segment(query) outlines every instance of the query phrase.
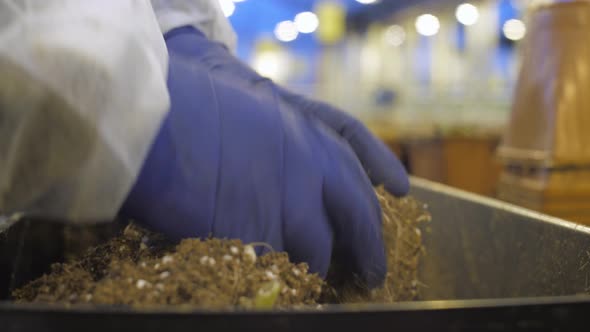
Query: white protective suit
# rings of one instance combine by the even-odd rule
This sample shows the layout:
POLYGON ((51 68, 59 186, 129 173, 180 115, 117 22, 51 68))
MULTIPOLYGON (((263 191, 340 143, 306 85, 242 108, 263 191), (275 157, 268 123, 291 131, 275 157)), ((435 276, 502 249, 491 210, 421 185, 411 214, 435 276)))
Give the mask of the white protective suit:
POLYGON ((231 51, 235 51, 237 38, 233 29, 222 11, 218 0, 151 0, 154 9, 163 34, 173 29, 181 26, 190 25, 195 27, 205 34, 208 38, 225 44, 231 51))
POLYGON ((169 99, 166 83, 168 58, 162 34, 178 26, 192 24, 212 38, 225 43, 233 49, 236 37, 215 0, 44 0, 0 0, 0 216, 18 212, 78 222, 112 221, 132 186, 169 106, 169 99))

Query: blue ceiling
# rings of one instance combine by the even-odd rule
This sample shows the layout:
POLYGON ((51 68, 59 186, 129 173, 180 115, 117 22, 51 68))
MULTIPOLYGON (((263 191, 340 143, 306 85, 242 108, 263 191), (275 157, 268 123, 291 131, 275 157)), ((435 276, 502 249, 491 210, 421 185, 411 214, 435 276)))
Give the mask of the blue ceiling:
MULTIPOLYGON (((241 2, 237 2, 235 11, 230 20, 239 36, 238 52, 241 57, 246 58, 250 56, 253 45, 258 38, 265 37, 272 38, 275 25, 279 22, 286 20, 293 20, 295 15, 304 11, 313 11, 314 7, 318 0, 246 0, 241 2)), ((365 5, 353 0, 341 0, 347 9, 348 23, 349 28, 356 28, 361 27, 371 20, 373 16, 377 19, 386 12, 390 14, 402 4, 418 2, 420 0, 381 0, 378 4, 365 5)), ((315 41, 313 35, 300 35, 297 40, 285 46, 296 52, 305 52, 314 47, 315 41)))
MULTIPOLYGON (((240 35, 254 33, 272 33, 276 23, 285 20, 292 20, 297 13, 305 11, 312 11, 318 0, 244 0, 246 1, 236 3, 236 9, 230 20, 240 35)), ((368 6, 361 4, 354 0, 347 0, 343 2, 347 9, 348 13, 356 13, 368 6)))

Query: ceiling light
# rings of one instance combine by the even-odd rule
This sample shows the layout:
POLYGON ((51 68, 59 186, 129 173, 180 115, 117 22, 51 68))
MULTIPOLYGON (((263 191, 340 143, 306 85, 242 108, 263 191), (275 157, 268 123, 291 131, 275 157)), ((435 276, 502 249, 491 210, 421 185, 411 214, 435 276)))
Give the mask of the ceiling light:
POLYGON ((469 26, 474 24, 478 21, 479 17, 479 13, 477 7, 471 4, 467 3, 463 3, 457 7, 456 12, 456 17, 458 21, 464 25, 469 26))
POLYGON ((294 22, 290 21, 283 21, 278 23, 275 28, 274 33, 277 39, 283 42, 289 42, 295 40, 297 37, 299 32, 294 22))
POLYGON ((439 19, 435 16, 430 14, 426 14, 419 16, 416 20, 415 25, 418 33, 424 36, 433 36, 437 34, 440 28, 440 23, 439 19))
POLYGON ((526 31, 526 27, 523 21, 516 19, 512 19, 505 22, 503 26, 503 33, 507 39, 515 41, 520 40, 525 37, 526 31))
POLYGON ((309 12, 303 12, 296 15, 294 22, 297 28, 300 33, 312 33, 318 28, 319 24, 319 20, 316 14, 309 12))
POLYGON ((385 42, 391 45, 396 47, 401 45, 404 43, 406 36, 405 30, 401 26, 397 25, 393 25, 389 27, 388 27, 385 32, 384 37, 385 42))

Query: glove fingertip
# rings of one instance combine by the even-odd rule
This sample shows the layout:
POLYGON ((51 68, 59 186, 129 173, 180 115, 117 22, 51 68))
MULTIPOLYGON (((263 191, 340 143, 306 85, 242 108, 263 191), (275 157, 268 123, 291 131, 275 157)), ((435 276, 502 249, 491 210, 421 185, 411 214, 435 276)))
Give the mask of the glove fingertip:
POLYGON ((409 178, 406 174, 406 176, 395 176, 393 180, 387 181, 384 185, 385 189, 394 196, 399 197, 405 196, 409 193, 410 189, 410 183, 409 178))

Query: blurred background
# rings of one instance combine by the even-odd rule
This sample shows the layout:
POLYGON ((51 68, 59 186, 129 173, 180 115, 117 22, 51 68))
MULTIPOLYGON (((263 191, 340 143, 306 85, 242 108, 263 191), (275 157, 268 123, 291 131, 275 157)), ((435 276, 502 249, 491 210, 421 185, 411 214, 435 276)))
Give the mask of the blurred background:
POLYGON ((521 61, 522 47, 527 35, 527 9, 531 2, 526 0, 476 0, 467 2, 451 0, 218 0, 238 34, 238 56, 262 74, 299 92, 334 104, 359 118, 397 153, 412 174, 482 195, 500 198, 510 197, 509 201, 531 208, 579 221, 590 222, 590 210, 587 206, 590 190, 585 190, 577 209, 584 205, 583 217, 574 216, 571 210, 561 213, 545 209, 542 202, 547 188, 547 177, 526 184, 520 192, 501 195, 501 185, 514 191, 517 180, 498 159, 496 152, 508 124, 521 61))
POLYGON ((360 118, 396 151, 413 174, 485 195, 494 196, 500 168, 495 159, 494 152, 509 117, 511 101, 519 67, 519 42, 527 34, 524 14, 525 0, 489 0, 466 2, 451 0, 422 1, 412 0, 219 0, 238 35, 238 55, 261 73, 299 92, 334 104, 360 118))

